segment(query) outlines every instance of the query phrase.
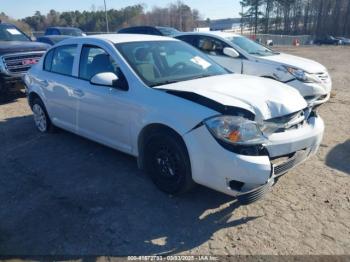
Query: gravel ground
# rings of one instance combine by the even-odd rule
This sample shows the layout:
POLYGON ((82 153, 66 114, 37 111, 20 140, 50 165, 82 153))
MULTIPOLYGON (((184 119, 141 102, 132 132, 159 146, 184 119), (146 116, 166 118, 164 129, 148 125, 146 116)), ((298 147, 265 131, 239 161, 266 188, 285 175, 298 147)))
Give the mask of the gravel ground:
POLYGON ((311 58, 326 65, 333 78, 334 88, 332 100, 319 110, 326 123, 326 133, 318 154, 282 178, 265 199, 248 206, 239 206, 232 198, 202 187, 180 197, 172 197, 159 192, 145 175, 137 169, 136 161, 131 157, 64 131, 48 135, 40 135, 34 128, 31 113, 24 98, 16 94, 0 104, 0 255, 84 255, 177 254, 350 254, 350 94, 349 90, 350 76, 350 48, 340 47, 302 47, 296 48, 282 48, 286 52, 311 58))

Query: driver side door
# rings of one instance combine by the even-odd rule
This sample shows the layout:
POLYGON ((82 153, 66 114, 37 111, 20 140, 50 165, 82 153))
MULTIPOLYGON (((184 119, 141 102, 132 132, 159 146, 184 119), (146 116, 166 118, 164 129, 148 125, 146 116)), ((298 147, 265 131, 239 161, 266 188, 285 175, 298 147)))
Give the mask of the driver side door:
POLYGON ((216 62, 223 67, 227 69, 232 72, 240 74, 242 73, 242 60, 240 57, 234 58, 228 56, 223 53, 223 49, 226 47, 230 47, 224 42, 218 39, 212 37, 206 36, 200 36, 196 42, 197 48, 208 55, 216 62))

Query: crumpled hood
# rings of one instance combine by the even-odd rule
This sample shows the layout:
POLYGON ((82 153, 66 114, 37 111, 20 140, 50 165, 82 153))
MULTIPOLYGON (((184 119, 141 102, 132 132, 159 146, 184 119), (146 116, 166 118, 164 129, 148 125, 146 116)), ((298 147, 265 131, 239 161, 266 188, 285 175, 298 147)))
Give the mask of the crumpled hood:
POLYGON ((285 84, 269 79, 252 76, 233 74, 222 75, 186 81, 160 86, 154 88, 161 89, 187 92, 191 92, 205 97, 226 106, 232 106, 242 108, 250 111, 256 115, 256 120, 264 120, 282 116, 296 112, 307 107, 307 103, 299 93, 299 92, 285 84))
POLYGON ((280 55, 275 55, 262 57, 258 57, 259 60, 267 61, 266 60, 274 62, 293 67, 304 70, 305 71, 309 73, 318 73, 325 72, 327 71, 325 67, 319 63, 312 60, 296 56, 283 53, 278 54, 280 55))

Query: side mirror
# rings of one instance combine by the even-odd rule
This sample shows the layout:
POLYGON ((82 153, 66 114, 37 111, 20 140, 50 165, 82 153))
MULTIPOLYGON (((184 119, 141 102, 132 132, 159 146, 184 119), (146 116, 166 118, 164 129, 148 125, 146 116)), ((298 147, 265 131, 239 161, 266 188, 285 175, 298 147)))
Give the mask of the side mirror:
POLYGON ((90 81, 91 84, 96 85, 111 87, 115 87, 115 83, 116 83, 118 79, 117 75, 111 72, 106 72, 104 73, 99 73, 92 77, 90 81))
POLYGON ((96 85, 104 86, 119 89, 124 91, 128 91, 129 90, 129 86, 127 81, 123 74, 122 74, 120 78, 114 73, 110 72, 106 72, 102 73, 99 73, 92 77, 90 81, 91 84, 96 85))
POLYGON ((226 47, 223 49, 223 53, 228 56, 232 58, 236 58, 240 56, 240 55, 235 49, 228 47, 226 47))

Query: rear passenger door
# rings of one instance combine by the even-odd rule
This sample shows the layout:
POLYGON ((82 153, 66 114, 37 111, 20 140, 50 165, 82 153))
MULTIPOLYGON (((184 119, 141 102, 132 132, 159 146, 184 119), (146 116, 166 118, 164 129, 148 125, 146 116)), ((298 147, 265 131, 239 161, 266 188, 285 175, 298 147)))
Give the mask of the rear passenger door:
POLYGON ((74 132, 76 131, 77 96, 74 85, 73 68, 77 54, 78 49, 77 45, 63 45, 50 50, 45 57, 42 79, 38 82, 45 95, 48 110, 52 121, 56 125, 74 132))

